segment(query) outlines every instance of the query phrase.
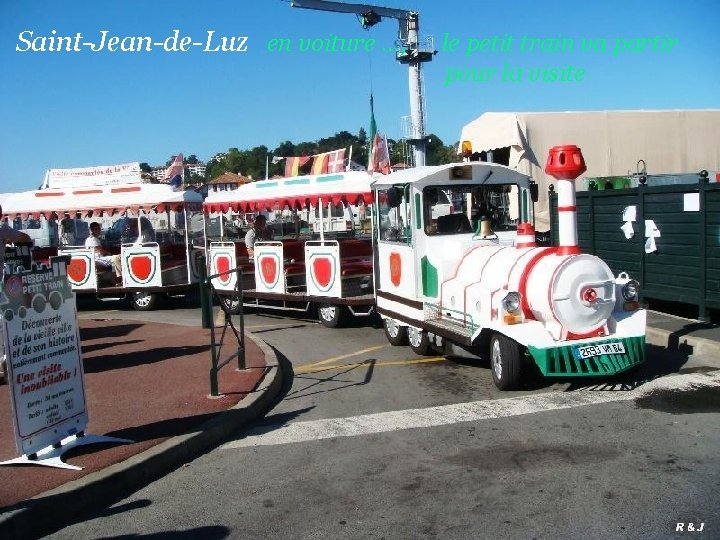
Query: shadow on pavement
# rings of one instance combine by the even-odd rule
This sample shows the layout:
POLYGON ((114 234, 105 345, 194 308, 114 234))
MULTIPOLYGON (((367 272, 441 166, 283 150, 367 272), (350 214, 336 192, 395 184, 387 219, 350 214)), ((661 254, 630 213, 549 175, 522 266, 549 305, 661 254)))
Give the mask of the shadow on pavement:
MULTIPOLYGON (((83 354, 87 354, 91 352, 98 351, 105 349, 110 348, 117 346, 117 342, 104 342, 91 345, 82 345, 81 350, 83 354)), ((128 340, 122 342, 122 344, 129 345, 143 342, 143 340, 128 340)))
POLYGON ((302 389, 298 389, 288 394, 285 399, 290 400, 317 394, 326 394, 330 392, 341 390, 351 387, 367 385, 372 379, 377 359, 369 359, 362 362, 349 365, 347 369, 338 372, 338 367, 323 369, 323 366, 318 366, 318 370, 314 372, 306 372, 301 375, 295 375, 295 379, 313 381, 302 389), (362 367, 367 367, 367 371, 362 381, 344 380, 339 378, 343 375, 362 367), (325 388, 310 392, 308 390, 324 383, 339 383, 343 385, 330 388, 325 388), (320 376, 320 373, 332 371, 336 372, 326 377, 320 376))
POLYGON ((83 342, 91 340, 112 338, 113 337, 123 337, 144 325, 139 323, 135 324, 129 323, 131 324, 122 324, 80 328, 80 337, 83 342))
MULTIPOLYGON (((99 356, 84 359, 84 367, 85 373, 96 373, 113 370, 129 368, 142 365, 146 365, 182 356, 190 356, 209 351, 211 347, 208 345, 196 346, 164 347, 150 349, 141 352, 117 353, 106 356, 99 356)), ((113 345, 120 345, 124 343, 116 343, 113 345)))

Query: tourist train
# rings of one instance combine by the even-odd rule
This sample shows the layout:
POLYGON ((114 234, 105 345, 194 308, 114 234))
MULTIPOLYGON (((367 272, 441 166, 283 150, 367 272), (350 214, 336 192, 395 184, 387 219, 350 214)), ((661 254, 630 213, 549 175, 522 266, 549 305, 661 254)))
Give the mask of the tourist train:
POLYGON ((388 341, 394 345, 409 344, 416 354, 467 353, 489 358, 495 383, 501 390, 517 388, 528 365, 532 363, 546 376, 608 376, 628 370, 644 362, 646 313, 639 306, 639 284, 624 273, 614 276, 606 263, 596 256, 580 253, 577 243, 573 180, 585 169, 580 150, 573 146, 553 148, 546 170, 558 178, 560 246, 537 246, 533 226, 533 201, 537 199, 537 188, 527 176, 503 165, 481 162, 467 162, 437 166, 418 167, 371 179, 363 172, 258 182, 250 188, 208 197, 204 204, 205 213, 313 208, 328 204, 367 204, 372 221, 372 237, 296 238, 256 243, 255 261, 249 261, 242 240, 210 242, 208 253, 209 271, 228 308, 236 310, 241 299, 256 305, 302 309, 317 304, 321 323, 336 327, 347 314, 380 314, 388 341))

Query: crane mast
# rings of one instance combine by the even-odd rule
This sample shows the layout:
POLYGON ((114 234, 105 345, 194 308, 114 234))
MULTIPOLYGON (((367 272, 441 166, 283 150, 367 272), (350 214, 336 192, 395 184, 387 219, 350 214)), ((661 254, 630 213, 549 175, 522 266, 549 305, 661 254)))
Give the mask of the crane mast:
POLYGON ((319 10, 323 11, 355 14, 360 16, 363 27, 367 28, 376 24, 384 17, 399 20, 399 36, 400 46, 397 51, 395 59, 402 64, 407 64, 409 69, 409 86, 411 129, 412 136, 409 140, 412 146, 416 166, 425 166, 425 124, 424 93, 421 68, 423 62, 431 61, 435 52, 421 49, 419 42, 419 13, 411 11, 366 4, 356 4, 319 0, 291 0, 291 7, 319 10))

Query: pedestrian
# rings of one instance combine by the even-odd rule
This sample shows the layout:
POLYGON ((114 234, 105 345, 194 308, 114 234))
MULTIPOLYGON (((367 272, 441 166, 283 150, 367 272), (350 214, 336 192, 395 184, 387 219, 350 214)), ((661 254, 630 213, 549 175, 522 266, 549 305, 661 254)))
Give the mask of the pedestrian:
POLYGON ((65 246, 71 246, 75 245, 76 239, 76 233, 75 220, 70 216, 69 212, 64 212, 64 216, 59 225, 60 231, 60 245, 65 246))
POLYGON ((253 227, 249 229, 245 236, 245 243, 249 258, 254 258, 254 245, 257 240, 262 240, 266 229, 266 217, 261 214, 254 219, 253 227))

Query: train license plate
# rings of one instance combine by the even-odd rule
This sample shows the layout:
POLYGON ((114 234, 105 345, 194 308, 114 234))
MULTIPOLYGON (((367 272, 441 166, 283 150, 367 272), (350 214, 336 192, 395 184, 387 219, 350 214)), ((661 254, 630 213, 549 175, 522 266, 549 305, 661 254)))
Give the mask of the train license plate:
POLYGON ((624 344, 621 342, 610 342, 594 345, 589 345, 575 348, 575 356, 579 359, 584 359, 607 354, 623 354, 626 352, 624 344))

